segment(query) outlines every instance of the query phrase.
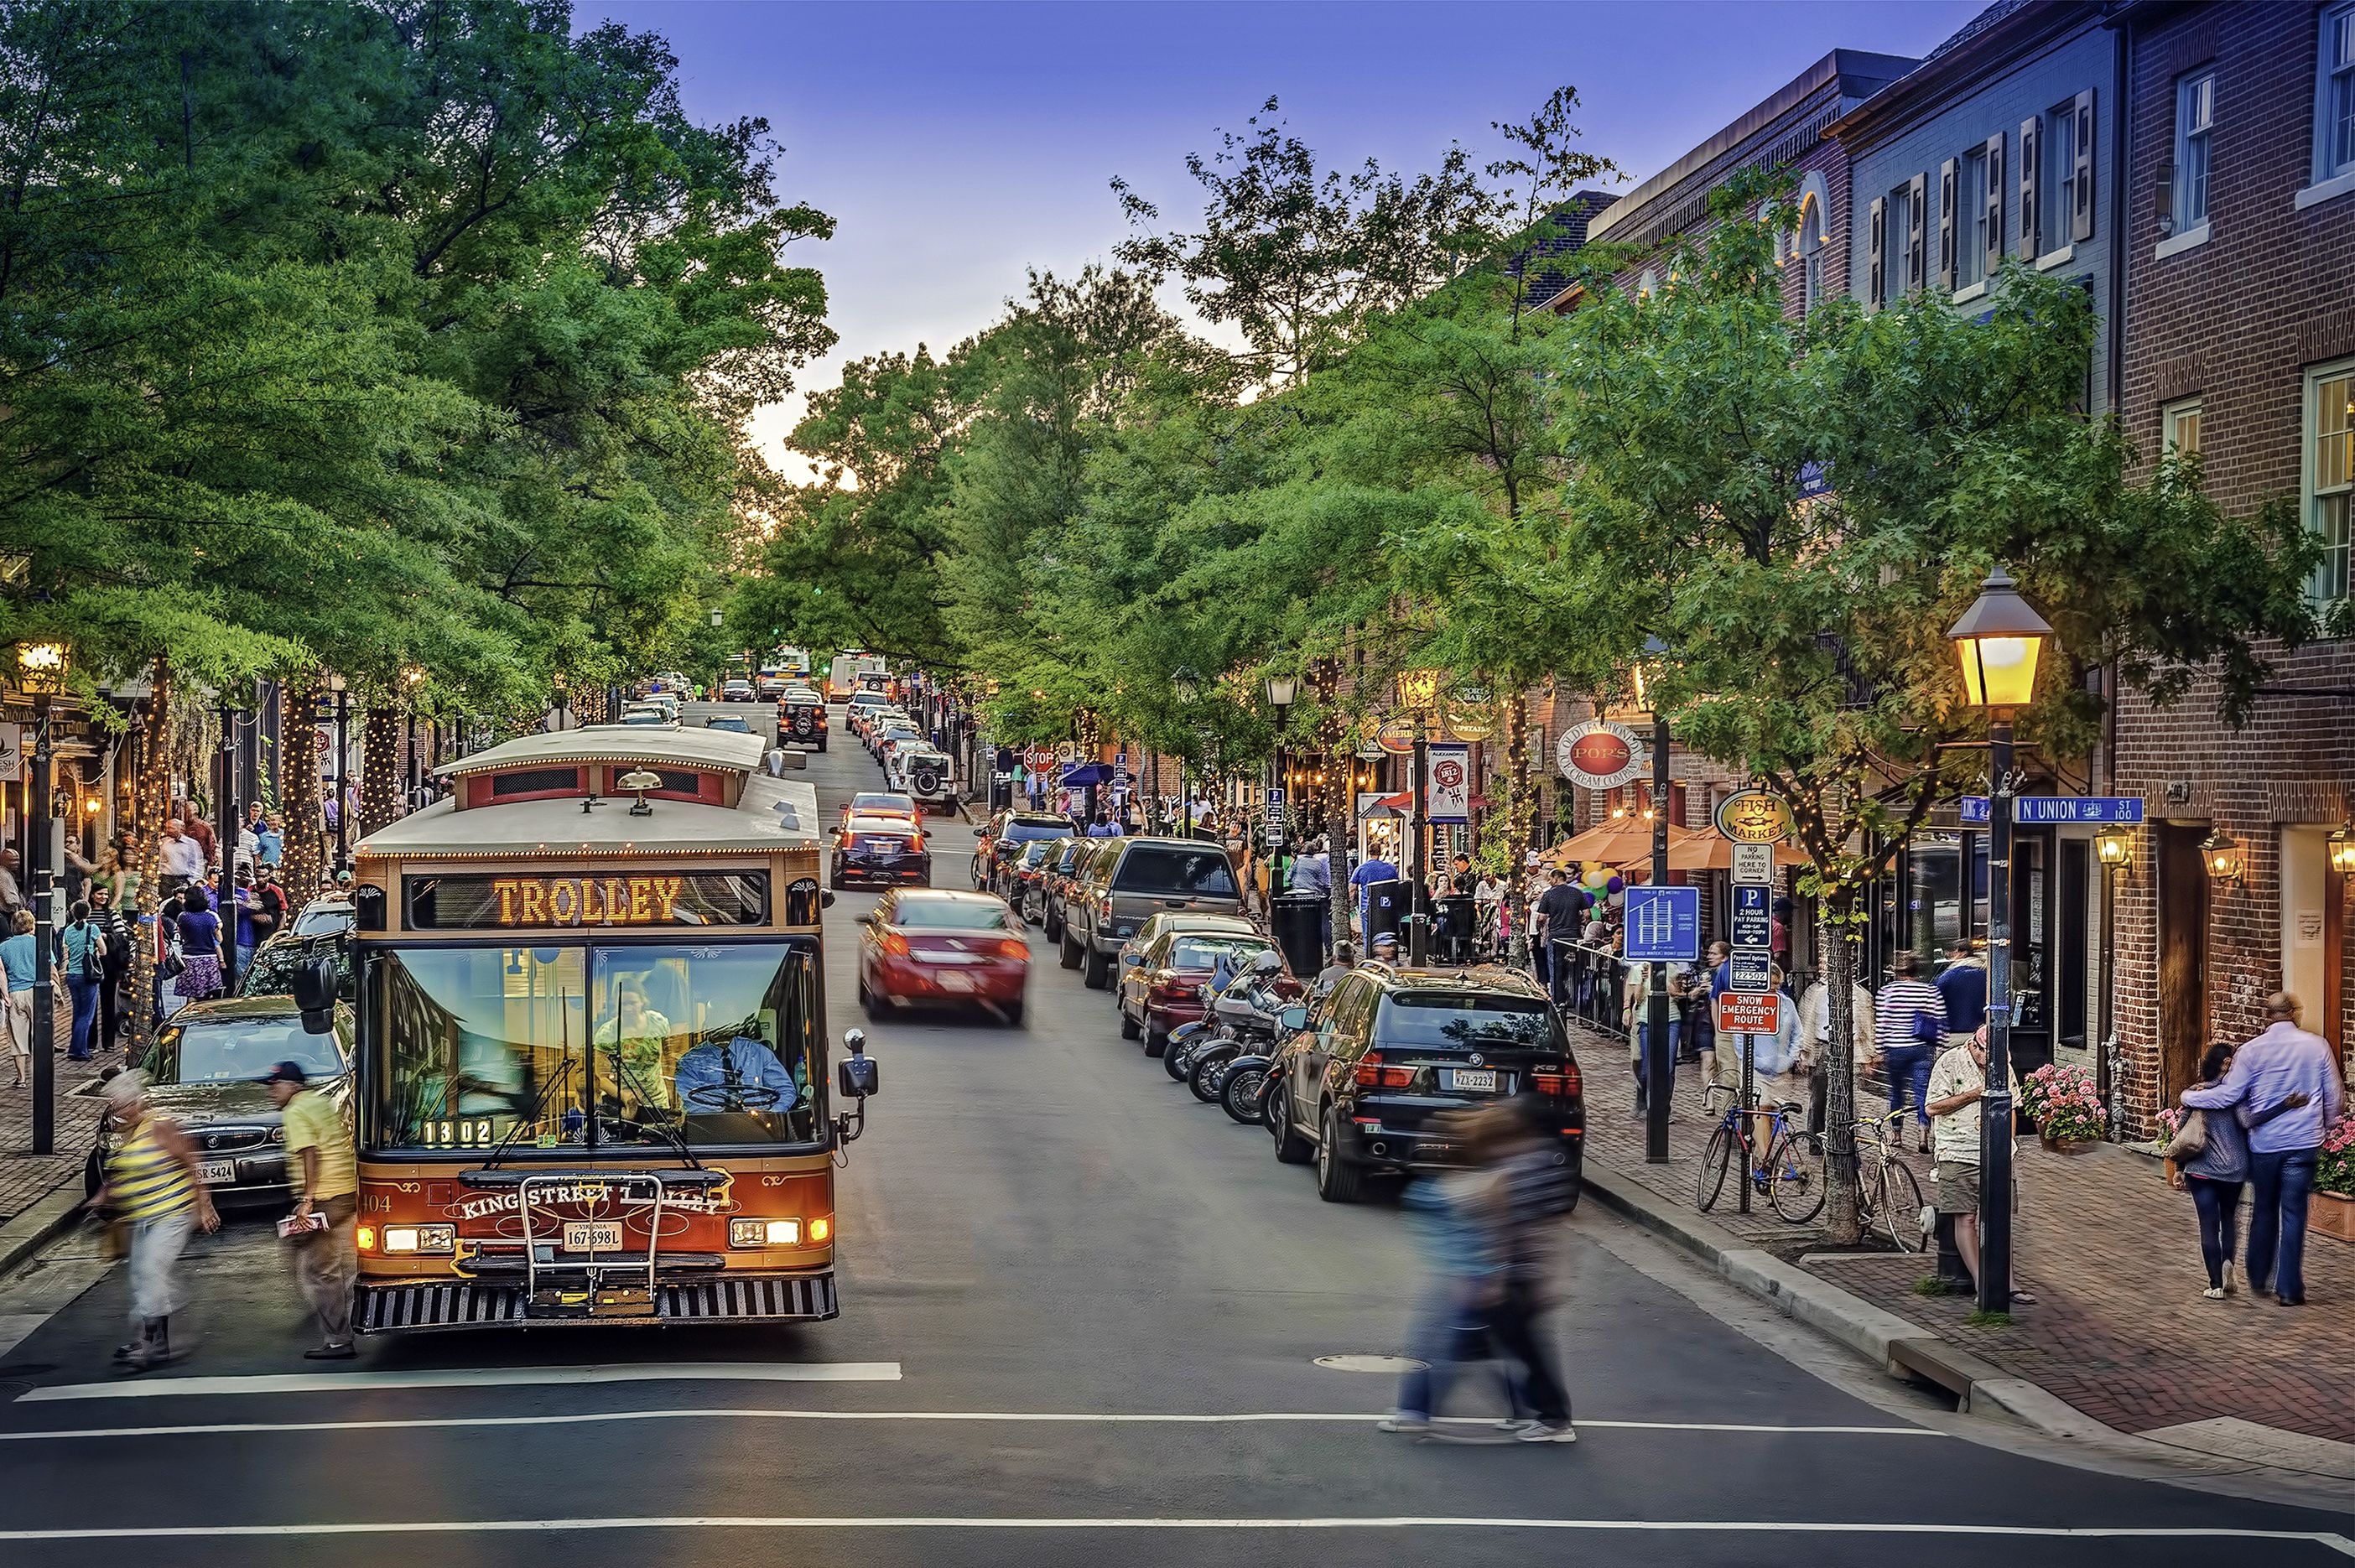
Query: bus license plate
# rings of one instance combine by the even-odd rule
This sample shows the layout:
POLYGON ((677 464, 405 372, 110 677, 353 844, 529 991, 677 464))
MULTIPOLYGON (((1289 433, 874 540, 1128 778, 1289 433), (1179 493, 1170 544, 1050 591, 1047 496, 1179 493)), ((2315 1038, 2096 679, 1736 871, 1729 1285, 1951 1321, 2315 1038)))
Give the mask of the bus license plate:
POLYGON ((622 1226, 618 1221, 606 1221, 567 1222, 564 1227, 564 1243, 567 1251, 575 1252, 619 1250, 623 1243, 622 1226))
POLYGON ((1497 1087, 1497 1073, 1496 1069, 1450 1069, 1450 1087, 1460 1092, 1478 1092, 1494 1093, 1497 1087))
POLYGON ((199 1162, 199 1178, 208 1187, 233 1184, 236 1179, 236 1164, 232 1159, 199 1162))

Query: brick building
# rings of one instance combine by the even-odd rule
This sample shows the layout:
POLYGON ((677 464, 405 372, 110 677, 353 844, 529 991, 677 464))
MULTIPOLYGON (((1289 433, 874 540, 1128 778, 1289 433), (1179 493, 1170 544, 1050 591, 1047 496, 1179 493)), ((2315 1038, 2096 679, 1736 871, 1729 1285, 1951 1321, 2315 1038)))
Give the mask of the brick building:
MULTIPOLYGON (((2170 443, 2200 453, 2207 489, 2231 513, 2287 501, 2332 549, 2312 589, 2318 608, 2342 607, 2349 592, 2348 546, 2355 523, 2355 2, 2217 5, 2137 2, 2111 9, 2124 59, 2126 136, 2118 415, 2147 463, 2170 443)), ((2150 823, 2116 889, 2115 1015, 2124 1109, 2135 1132, 2187 1082, 2204 1043, 2256 1033, 2264 996, 2282 986, 2302 997, 2307 1024, 2346 1049, 2345 879, 2329 865, 2328 837, 2355 809, 2355 648, 2331 639, 2279 656, 2274 688, 2244 731, 2224 731, 2209 688, 2164 711, 2123 693, 2110 748, 2115 791, 2145 797, 2150 823), (2201 848, 2216 834, 2226 862, 2243 861, 2238 877, 2213 875, 2201 848)))

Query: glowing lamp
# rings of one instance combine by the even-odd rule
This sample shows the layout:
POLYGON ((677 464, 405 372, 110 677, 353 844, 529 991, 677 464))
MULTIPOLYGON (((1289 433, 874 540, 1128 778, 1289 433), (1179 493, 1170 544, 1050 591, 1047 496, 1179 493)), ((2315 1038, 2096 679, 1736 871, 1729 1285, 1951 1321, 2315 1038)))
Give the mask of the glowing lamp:
POLYGON ((2355 823, 2336 828, 2328 837, 2329 862, 2333 869, 2342 873, 2355 872, 2355 823))
POLYGON ((20 642, 15 647, 18 685, 27 695, 53 696, 64 692, 70 667, 71 645, 64 641, 20 642))
POLYGON ((1949 631, 1960 662, 1966 700, 1973 706, 2004 711, 2028 706, 2033 699, 2036 673, 2042 648, 2053 629, 2019 594, 2012 579, 1999 565, 1985 580, 1980 595, 1949 631))
POLYGON ((2097 859, 2104 867, 2123 868, 2132 863, 2133 834, 2122 827, 2113 827, 2101 831, 2094 838, 2094 847, 2097 859))
POLYGON ((1396 681, 1399 702, 1412 710, 1427 710, 1434 706, 1443 672, 1436 669, 1419 669, 1398 672, 1396 681))
POLYGON ((2204 862, 2211 878, 2219 881, 2237 883, 2243 880, 2246 867, 2246 848, 2219 827, 2202 842, 2201 848, 2204 862))

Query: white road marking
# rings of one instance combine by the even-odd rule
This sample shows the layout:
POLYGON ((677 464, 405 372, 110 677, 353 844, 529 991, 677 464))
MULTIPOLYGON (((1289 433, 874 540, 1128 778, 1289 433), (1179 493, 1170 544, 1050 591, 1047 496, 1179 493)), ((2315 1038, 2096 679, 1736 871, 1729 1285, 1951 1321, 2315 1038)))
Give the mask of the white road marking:
POLYGON ((655 1516, 459 1520, 346 1521, 286 1524, 72 1528, 0 1531, 4 1541, 113 1541, 191 1538, 465 1534, 664 1530, 1170 1531, 1519 1530, 1599 1532, 1920 1536, 2082 1540, 2237 1540, 2318 1545, 2355 1558, 2355 1541, 2334 1532, 2188 1527, 2047 1527, 1996 1524, 1848 1521, 1602 1520, 1433 1516, 1384 1516, 1301 1518, 1166 1518, 1138 1517, 1016 1518, 932 1516, 805 1517, 782 1516, 655 1516))
POLYGON ((39 1387, 20 1395, 17 1403, 59 1401, 509 1386, 564 1385, 656 1381, 898 1381, 902 1374, 898 1362, 825 1362, 821 1363, 677 1363, 461 1369, 145 1379, 39 1387))
MULTIPOLYGON (((1226 1425, 1261 1424, 1316 1424, 1366 1425, 1381 1419, 1381 1413, 1231 1413, 814 1411, 718 1407, 526 1415, 496 1415, 275 1423, 229 1423, 67 1430, 0 1432, 0 1442, 196 1435, 462 1428, 522 1427, 709 1418, 868 1422, 1226 1425)), ((1941 1438, 1946 1434, 1913 1425, 1790 1425, 1596 1420, 1580 1420, 1580 1429, 1690 1432, 1783 1435, 1863 1435, 1941 1438)), ((1473 1418, 1442 1418, 1447 1424, 1493 1425, 1473 1418)))

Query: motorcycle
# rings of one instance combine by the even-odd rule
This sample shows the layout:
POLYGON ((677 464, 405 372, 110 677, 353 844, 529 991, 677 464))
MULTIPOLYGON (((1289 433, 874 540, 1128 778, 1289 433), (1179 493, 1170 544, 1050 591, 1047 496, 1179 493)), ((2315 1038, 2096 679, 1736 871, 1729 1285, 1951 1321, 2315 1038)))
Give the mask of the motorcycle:
POLYGON ((1221 1104, 1231 1064, 1246 1055, 1270 1056, 1278 1032, 1277 1019, 1284 1008, 1301 994, 1303 988, 1274 966, 1255 969, 1243 986, 1229 987, 1214 1003, 1212 1010, 1220 1027, 1215 1040, 1194 1047, 1184 1065, 1190 1092, 1205 1104, 1221 1104))

